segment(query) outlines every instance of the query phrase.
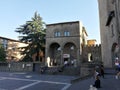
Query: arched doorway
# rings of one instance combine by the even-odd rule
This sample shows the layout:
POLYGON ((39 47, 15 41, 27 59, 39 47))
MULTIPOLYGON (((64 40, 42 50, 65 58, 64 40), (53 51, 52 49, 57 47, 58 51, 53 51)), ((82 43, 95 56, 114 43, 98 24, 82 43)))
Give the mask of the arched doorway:
POLYGON ((112 56, 112 64, 113 66, 116 58, 120 58, 118 54, 119 48, 118 44, 116 43, 117 42, 113 43, 111 50, 112 56))
POLYGON ((57 43, 52 43, 50 46, 50 52, 49 50, 50 54, 50 66, 55 66, 60 64, 61 60, 61 54, 60 45, 57 43))
POLYGON ((63 50, 63 59, 64 63, 66 60, 70 66, 74 60, 75 61, 77 58, 77 49, 75 44, 70 42, 69 42, 65 44, 63 50))

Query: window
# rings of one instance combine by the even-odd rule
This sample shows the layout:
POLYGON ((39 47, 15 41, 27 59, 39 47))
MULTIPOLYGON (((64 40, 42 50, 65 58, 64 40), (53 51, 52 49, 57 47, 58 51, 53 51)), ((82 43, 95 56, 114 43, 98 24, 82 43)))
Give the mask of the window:
POLYGON ((3 39, 2 43, 5 50, 7 49, 7 45, 8 41, 5 39, 3 39))
POLYGON ((64 32, 64 36, 70 36, 70 32, 66 31, 64 32))
POLYGON ((7 44, 9 42, 5 39, 3 39, 3 44, 7 44))
POLYGON ((55 37, 57 37, 61 36, 59 31, 55 32, 55 37))

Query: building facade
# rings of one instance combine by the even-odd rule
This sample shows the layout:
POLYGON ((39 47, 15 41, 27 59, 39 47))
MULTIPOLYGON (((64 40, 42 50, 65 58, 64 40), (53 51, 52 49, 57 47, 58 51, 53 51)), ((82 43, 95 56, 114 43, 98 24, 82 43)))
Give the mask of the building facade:
POLYGON ((20 49, 18 48, 23 47, 28 45, 19 41, 7 38, 3 37, 0 37, 0 43, 4 48, 6 52, 6 60, 9 62, 13 61, 17 61, 22 60, 22 59, 24 56, 20 54, 20 49))
POLYGON ((86 45, 87 43, 87 36, 88 36, 86 32, 85 28, 81 22, 79 21, 75 21, 71 22, 64 22, 60 23, 50 24, 47 25, 46 36, 46 57, 45 55, 47 65, 49 66, 50 65, 63 65, 66 60, 69 64, 73 60, 75 61, 77 66, 80 65, 81 60, 82 50, 83 45, 86 45))
POLYGON ((119 57, 120 58, 119 52, 120 42, 120 0, 98 0, 99 9, 100 25, 101 42, 102 60, 104 62, 104 66, 107 67, 113 67, 114 65, 114 61, 116 57, 119 57))
POLYGON ((87 45, 90 46, 96 45, 96 39, 90 39, 92 40, 87 40, 87 45))

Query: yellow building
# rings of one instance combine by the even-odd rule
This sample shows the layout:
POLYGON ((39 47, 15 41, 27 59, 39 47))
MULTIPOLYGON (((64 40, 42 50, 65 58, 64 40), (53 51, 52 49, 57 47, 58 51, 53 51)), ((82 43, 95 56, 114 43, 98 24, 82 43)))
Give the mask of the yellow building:
POLYGON ((6 52, 6 56, 7 54, 6 58, 8 62, 13 61, 17 61, 22 60, 22 59, 24 56, 20 54, 20 49, 18 48, 23 47, 28 45, 28 44, 20 42, 20 41, 7 38, 3 37, 0 37, 0 44, 2 44, 6 52))
POLYGON ((96 45, 96 39, 90 39, 92 40, 87 40, 87 45, 90 46, 96 45))

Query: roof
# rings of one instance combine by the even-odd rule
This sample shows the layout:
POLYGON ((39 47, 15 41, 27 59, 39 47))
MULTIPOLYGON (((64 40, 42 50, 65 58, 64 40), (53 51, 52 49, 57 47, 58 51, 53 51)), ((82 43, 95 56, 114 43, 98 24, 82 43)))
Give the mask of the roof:
POLYGON ((8 38, 0 36, 0 38, 12 41, 17 42, 24 43, 18 40, 8 38))
POLYGON ((81 21, 72 21, 70 22, 62 22, 58 23, 48 24, 46 26, 56 25, 61 24, 70 24, 75 23, 79 23, 81 21))
POLYGON ((87 41, 96 41, 96 39, 90 39, 87 41))

